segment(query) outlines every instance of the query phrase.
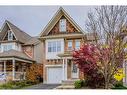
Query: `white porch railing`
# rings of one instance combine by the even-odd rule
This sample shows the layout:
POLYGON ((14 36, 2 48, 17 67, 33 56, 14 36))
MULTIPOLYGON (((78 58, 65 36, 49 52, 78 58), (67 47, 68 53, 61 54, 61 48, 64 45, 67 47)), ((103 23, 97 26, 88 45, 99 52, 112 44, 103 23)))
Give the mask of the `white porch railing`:
MULTIPOLYGON (((7 73, 3 72, 0 72, 0 80, 13 80, 13 73, 11 72, 5 72, 7 73)), ((26 72, 15 72, 14 80, 25 80, 26 72)))

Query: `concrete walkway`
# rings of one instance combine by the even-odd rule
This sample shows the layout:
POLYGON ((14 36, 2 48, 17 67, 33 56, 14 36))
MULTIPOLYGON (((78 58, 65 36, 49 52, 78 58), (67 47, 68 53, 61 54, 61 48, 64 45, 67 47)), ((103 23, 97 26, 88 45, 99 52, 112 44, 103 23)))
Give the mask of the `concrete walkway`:
POLYGON ((24 88, 24 89, 28 90, 29 89, 53 89, 61 85, 59 84, 45 84, 41 83, 36 85, 35 85, 24 88))

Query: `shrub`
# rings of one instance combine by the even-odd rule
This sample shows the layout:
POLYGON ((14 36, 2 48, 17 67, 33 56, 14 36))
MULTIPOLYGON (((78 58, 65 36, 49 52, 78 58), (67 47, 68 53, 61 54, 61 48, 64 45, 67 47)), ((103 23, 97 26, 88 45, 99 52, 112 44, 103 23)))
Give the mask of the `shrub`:
POLYGON ((23 80, 25 81, 11 81, 7 83, 0 85, 0 89, 18 89, 28 86, 35 84, 37 84, 35 82, 27 81, 23 80))
POLYGON ((122 82, 117 82, 117 83, 113 85, 115 86, 111 89, 127 89, 127 87, 124 86, 122 82))
POLYGON ((78 89, 82 88, 85 84, 86 83, 82 80, 78 80, 76 81, 75 81, 74 85, 76 89, 78 89))
POLYGON ((34 83, 35 81, 35 83, 39 82, 43 82, 43 65, 41 64, 31 64, 29 68, 27 68, 26 73, 26 79, 31 82, 34 83))

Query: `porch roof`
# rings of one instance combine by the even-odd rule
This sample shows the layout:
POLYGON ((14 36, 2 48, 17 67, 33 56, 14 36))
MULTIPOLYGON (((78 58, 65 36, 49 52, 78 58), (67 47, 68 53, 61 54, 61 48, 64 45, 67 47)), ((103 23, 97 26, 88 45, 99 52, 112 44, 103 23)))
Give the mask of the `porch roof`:
POLYGON ((70 51, 66 51, 66 52, 58 54, 57 56, 60 57, 72 57, 72 52, 70 51))
POLYGON ((28 57, 25 53, 11 49, 11 50, 0 53, 0 58, 8 58, 12 57, 21 59, 29 61, 35 62, 32 58, 28 57))

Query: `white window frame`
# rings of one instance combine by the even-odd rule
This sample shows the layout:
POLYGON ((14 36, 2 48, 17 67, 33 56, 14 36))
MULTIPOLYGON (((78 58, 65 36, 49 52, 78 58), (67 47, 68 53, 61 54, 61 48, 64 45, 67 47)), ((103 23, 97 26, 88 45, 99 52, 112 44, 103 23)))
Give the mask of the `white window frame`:
POLYGON ((61 52, 61 41, 51 41, 49 42, 48 43, 48 51, 49 53, 54 52, 61 52), (50 50, 49 51, 49 49, 50 49, 50 50))
POLYGON ((62 32, 66 32, 66 19, 60 19, 59 24, 59 31, 62 32))
POLYGON ((3 47, 3 52, 6 51, 13 49, 13 45, 9 44, 10 45, 2 45, 3 47))
POLYGON ((75 40, 75 48, 76 50, 80 49, 80 44, 81 44, 80 40, 75 40), (78 44, 78 45, 77 46, 77 44, 78 44))
POLYGON ((13 34, 11 30, 9 30, 8 33, 8 38, 9 42, 11 40, 13 40, 13 34))
POLYGON ((68 40, 68 50, 72 50, 73 48, 73 40, 68 40))

